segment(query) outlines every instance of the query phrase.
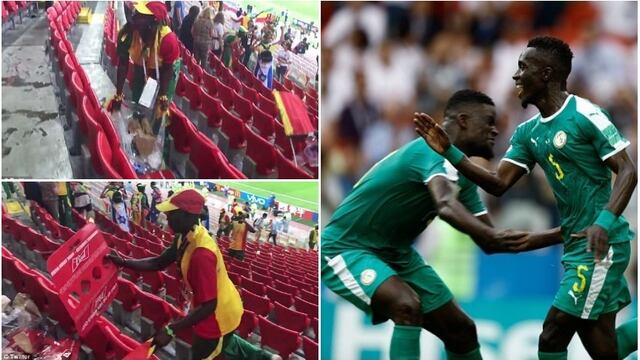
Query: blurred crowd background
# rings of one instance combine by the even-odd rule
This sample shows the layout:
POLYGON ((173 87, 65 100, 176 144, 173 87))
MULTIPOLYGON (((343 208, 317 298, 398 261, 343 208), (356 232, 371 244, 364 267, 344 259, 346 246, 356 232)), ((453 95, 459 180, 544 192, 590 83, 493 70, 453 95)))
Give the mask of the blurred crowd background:
MULTIPOLYGON (((588 99, 607 110, 612 116, 614 124, 632 144, 627 150, 637 165, 637 2, 557 2, 322 2, 321 90, 322 96, 322 218, 325 225, 332 213, 357 180, 374 164, 390 152, 417 137, 411 122, 413 112, 426 112, 441 121, 445 102, 457 89, 470 88, 486 92, 496 104, 500 134, 495 145, 496 158, 489 163, 479 159, 486 167, 495 168, 508 146, 510 137, 516 126, 538 112, 534 106, 522 109, 512 77, 517 69, 517 59, 531 37, 542 35, 556 36, 567 42, 574 53, 573 66, 568 85, 569 92, 588 99)), ((416 246, 450 286, 458 299, 475 303, 500 299, 540 298, 545 307, 540 315, 542 319, 557 289, 562 271, 560 263, 561 246, 526 254, 484 256, 467 237, 436 220, 421 237, 416 246)), ((541 170, 537 166, 530 176, 525 177, 499 199, 481 192, 496 227, 540 230, 560 225, 553 196, 541 170)), ((635 231, 637 227, 637 190, 624 213, 635 231)), ((636 240, 628 275, 632 294, 636 293, 636 240)))

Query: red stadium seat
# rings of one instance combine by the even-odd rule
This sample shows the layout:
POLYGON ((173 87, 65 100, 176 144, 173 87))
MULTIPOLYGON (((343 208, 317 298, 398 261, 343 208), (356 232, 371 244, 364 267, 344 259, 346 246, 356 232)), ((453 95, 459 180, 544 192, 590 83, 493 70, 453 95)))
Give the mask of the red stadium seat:
POLYGON ((233 101, 233 108, 235 112, 239 115, 239 117, 245 121, 249 121, 253 117, 253 113, 252 109, 253 107, 251 101, 245 98, 234 91, 232 95, 233 101))
POLYGON ((242 84, 242 96, 250 101, 255 104, 257 101, 257 96, 258 94, 256 90, 244 84, 242 84))
POLYGON ((298 290, 296 287, 284 282, 280 281, 276 279, 273 283, 275 288, 279 290, 289 294, 293 296, 297 296, 298 294, 298 290))
POLYGON ((310 324, 310 320, 307 314, 292 310, 276 302, 275 305, 275 309, 276 323, 281 326, 294 331, 298 333, 302 333, 310 324))
POLYGON ((318 316, 318 305, 313 304, 302 299, 296 296, 295 301, 295 308, 297 311, 305 313, 311 317, 315 317, 316 319, 318 316))
POLYGON ((271 115, 275 117, 279 116, 279 112, 276 105, 273 101, 266 97, 262 94, 258 93, 257 99, 258 107, 266 113, 271 115))
POLYGON ((245 125, 243 121, 235 116, 229 112, 224 108, 221 108, 222 118, 222 130, 229 139, 229 148, 233 150, 240 150, 246 148, 246 144, 245 125))
POLYGON ((258 315, 262 315, 266 316, 270 313, 274 306, 268 298, 257 295, 247 290, 243 289, 241 291, 241 297, 245 308, 253 312, 258 315))
POLYGON ((164 277, 161 271, 141 271, 142 280, 145 285, 145 291, 148 291, 155 294, 159 293, 161 289, 165 288, 164 277), (148 290, 146 287, 148 285, 148 290))
POLYGON ((259 316, 259 324, 261 339, 261 346, 266 346, 277 351, 280 356, 284 359, 288 359, 291 354, 301 346, 301 340, 297 333, 280 326, 271 322, 262 316, 259 316))
POLYGON ((220 129, 222 125, 222 121, 221 112, 222 103, 217 99, 205 92, 202 92, 202 112, 206 115, 207 119, 207 127, 214 129, 220 129))
POLYGON ((311 292, 301 288, 300 291, 300 297, 304 300, 310 303, 317 305, 319 300, 317 294, 311 292))
POLYGON ((120 333, 114 326, 109 324, 102 316, 83 339, 82 337, 82 342, 88 346, 92 351, 95 359, 121 359, 123 358, 136 347, 136 341, 120 333))
POLYGON ((94 155, 97 159, 99 165, 96 169, 97 172, 102 175, 103 178, 116 179, 122 178, 112 165, 112 153, 111 148, 104 132, 99 131, 97 137, 96 150, 96 154, 94 155))
POLYGON ((290 294, 276 289, 270 286, 267 286, 266 289, 267 296, 270 300, 274 302, 278 302, 284 306, 289 307, 293 305, 293 299, 294 297, 290 294))
POLYGON ((141 305, 141 316, 153 322, 153 328, 157 330, 167 324, 171 319, 175 317, 175 312, 169 304, 156 295, 142 291, 139 294, 138 298, 141 305))
POLYGON ((214 76, 210 74, 205 72, 204 75, 203 84, 205 88, 207 93, 212 96, 217 96, 220 83, 220 81, 214 76))
POLYGON ((171 107, 170 114, 170 125, 167 127, 174 140, 174 146, 177 151, 185 154, 190 152, 192 139, 196 136, 197 132, 194 126, 186 117, 183 113, 174 106, 171 107))
POLYGON ((218 92, 218 97, 221 101, 224 106, 228 109, 232 109, 233 108, 234 100, 234 90, 228 86, 222 83, 219 83, 218 92))
POLYGON ((272 115, 268 114, 261 110, 254 104, 252 104, 253 112, 253 121, 252 125, 257 129, 262 137, 268 141, 272 141, 275 136, 275 125, 276 121, 272 115))
POLYGON ((245 309, 239 326, 237 329, 239 336, 246 339, 250 334, 254 331, 258 324, 258 319, 255 313, 249 310, 245 309))
POLYGON ((242 288, 247 290, 257 295, 261 296, 265 296, 265 287, 263 284, 248 278, 244 276, 243 275, 241 280, 242 284, 242 288))
POLYGON ((128 312, 132 312, 136 310, 141 306, 138 300, 139 293, 140 291, 134 283, 125 279, 119 276, 117 280, 118 290, 115 299, 119 300, 122 304, 124 310, 128 312))
POLYGON ((233 282, 236 287, 241 286, 242 284, 242 276, 238 274, 231 271, 228 271, 228 275, 229 279, 233 282))
POLYGON ((256 164, 256 177, 269 177, 275 174, 277 162, 276 158, 277 156, 274 146, 250 129, 246 129, 245 134, 247 142, 247 151, 246 155, 256 164))
POLYGON ((253 280, 264 285, 272 285, 272 281, 271 277, 267 276, 264 275, 256 272, 254 266, 252 266, 252 268, 251 275, 253 280))
POLYGON ((318 343, 312 340, 305 336, 302 337, 303 341, 303 352, 304 350, 305 359, 318 359, 318 343))
POLYGON ((311 175, 295 165, 294 163, 287 159, 278 151, 277 156, 278 178, 285 179, 312 179, 311 175))

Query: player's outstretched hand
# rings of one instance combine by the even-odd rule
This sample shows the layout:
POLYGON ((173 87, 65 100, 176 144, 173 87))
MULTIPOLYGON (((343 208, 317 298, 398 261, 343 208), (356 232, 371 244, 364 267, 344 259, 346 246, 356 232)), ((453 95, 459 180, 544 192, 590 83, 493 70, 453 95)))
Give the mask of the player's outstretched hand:
POLYGON ((413 121, 416 127, 416 131, 433 150, 441 154, 448 150, 451 144, 448 136, 446 132, 435 120, 425 113, 414 113, 413 121))
POLYGON ((526 231, 520 231, 508 229, 509 230, 505 230, 497 231, 493 236, 493 243, 495 247, 492 252, 500 252, 515 253, 523 251, 527 249, 528 241, 530 236, 530 232, 526 231))
POLYGON ((593 252, 594 256, 595 263, 598 263, 608 255, 608 234, 605 229, 598 225, 594 224, 584 230, 574 234, 571 234, 571 238, 574 239, 587 238, 587 252, 593 252))

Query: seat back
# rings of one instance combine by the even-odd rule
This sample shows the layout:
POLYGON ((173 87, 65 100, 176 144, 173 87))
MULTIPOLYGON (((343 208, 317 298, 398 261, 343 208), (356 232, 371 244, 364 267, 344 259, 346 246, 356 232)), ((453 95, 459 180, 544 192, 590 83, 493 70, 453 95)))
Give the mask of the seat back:
POLYGON ((265 316, 269 314, 273 308, 273 305, 268 298, 257 295, 245 289, 241 289, 241 297, 245 308, 252 311, 256 314, 265 316))
POLYGON ((310 320, 307 314, 290 309, 277 302, 276 301, 274 310, 276 317, 276 323, 290 330, 300 333, 304 331, 310 324, 310 320))
POLYGON ((262 316, 259 316, 259 324, 261 339, 261 346, 266 346, 277 351, 280 356, 284 359, 288 359, 291 354, 301 346, 301 339, 296 332, 285 328, 273 323, 262 316))

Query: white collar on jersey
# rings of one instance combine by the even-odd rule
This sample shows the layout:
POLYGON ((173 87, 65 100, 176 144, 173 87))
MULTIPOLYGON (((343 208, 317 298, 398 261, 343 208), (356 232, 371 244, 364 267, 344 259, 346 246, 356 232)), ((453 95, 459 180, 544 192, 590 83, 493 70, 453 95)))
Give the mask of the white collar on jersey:
POLYGON ((553 114, 545 118, 546 117, 541 117, 540 121, 544 123, 552 120, 563 111, 569 102, 572 97, 574 96, 573 94, 569 94, 565 100, 565 101, 559 110, 558 110, 553 114))

